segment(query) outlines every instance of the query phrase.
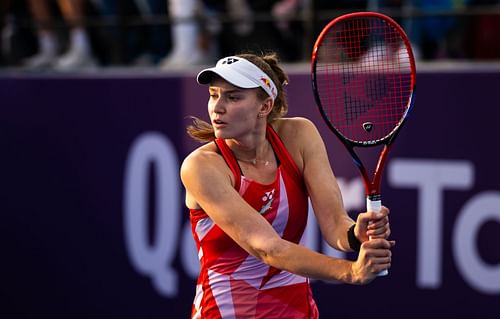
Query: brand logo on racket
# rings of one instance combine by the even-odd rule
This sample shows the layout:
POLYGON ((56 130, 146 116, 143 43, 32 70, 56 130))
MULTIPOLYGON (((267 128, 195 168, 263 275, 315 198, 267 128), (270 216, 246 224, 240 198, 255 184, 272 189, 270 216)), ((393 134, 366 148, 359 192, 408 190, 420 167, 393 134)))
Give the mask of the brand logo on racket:
POLYGON ((364 130, 369 133, 371 132, 374 126, 372 122, 366 122, 362 124, 364 130))

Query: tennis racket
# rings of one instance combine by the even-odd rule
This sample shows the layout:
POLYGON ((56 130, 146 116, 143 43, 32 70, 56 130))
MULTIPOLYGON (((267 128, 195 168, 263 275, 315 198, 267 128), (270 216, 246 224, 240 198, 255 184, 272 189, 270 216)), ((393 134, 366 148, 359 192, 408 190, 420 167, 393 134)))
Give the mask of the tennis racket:
MULTIPOLYGON (((367 211, 379 212, 381 208, 381 199, 380 188, 382 172, 390 149, 398 133, 408 117, 415 98, 416 76, 416 67, 409 39, 402 28, 392 19, 382 14, 373 12, 358 12, 344 15, 332 20, 320 33, 313 48, 311 69, 313 92, 321 114, 328 126, 345 146, 359 170, 365 185, 367 200, 367 211), (372 147, 383 145, 371 178, 368 172, 355 150, 356 147, 372 147)), ((387 270, 378 274, 386 276, 387 270)))

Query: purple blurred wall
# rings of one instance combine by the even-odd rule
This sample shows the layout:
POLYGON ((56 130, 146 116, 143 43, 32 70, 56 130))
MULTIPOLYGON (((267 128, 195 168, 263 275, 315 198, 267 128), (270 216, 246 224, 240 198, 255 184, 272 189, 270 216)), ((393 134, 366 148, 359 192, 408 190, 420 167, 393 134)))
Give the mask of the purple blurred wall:
MULTIPOLYGON (((198 144, 189 140, 184 133, 188 114, 206 118, 206 88, 196 84, 193 74, 173 76, 130 76, 36 76, 0 75, 0 162, 1 222, 1 318, 188 318, 194 293, 197 261, 183 202, 183 190, 178 177, 179 162, 198 144)), ((351 286, 315 281, 313 288, 322 318, 419 318, 424 317, 497 318, 500 298, 500 174, 497 169, 498 125, 500 110, 497 96, 500 72, 425 72, 418 75, 416 104, 407 125, 398 138, 389 159, 383 182, 384 203, 391 208, 392 237, 397 241, 390 275, 365 286, 351 286)), ((333 168, 341 182, 346 208, 353 214, 364 209, 363 187, 355 169, 346 152, 323 123, 314 103, 308 73, 292 73, 288 92, 291 116, 306 116, 317 124, 326 142, 333 168)), ((307 246, 326 253, 338 254, 323 247, 315 221, 311 220, 307 234, 307 246)))

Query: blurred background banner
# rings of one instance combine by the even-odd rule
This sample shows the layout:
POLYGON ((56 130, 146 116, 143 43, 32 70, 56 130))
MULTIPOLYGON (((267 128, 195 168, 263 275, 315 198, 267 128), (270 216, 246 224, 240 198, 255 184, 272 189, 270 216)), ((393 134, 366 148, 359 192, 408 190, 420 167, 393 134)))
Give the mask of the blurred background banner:
MULTIPOLYGON (((102 73, 73 75, 0 74, 0 166, 1 318, 189 318, 194 293, 198 262, 178 173, 181 160, 198 145, 184 133, 190 114, 206 119, 207 88, 196 84, 194 72, 187 71, 173 74, 102 73)), ((322 318, 416 318, 429 317, 472 318, 497 318, 500 293, 500 196, 497 142, 500 113, 497 95, 500 71, 487 67, 485 71, 463 69, 448 71, 418 71, 416 106, 393 149, 384 175, 382 191, 384 203, 391 208, 392 237, 398 242, 393 252, 393 264, 388 277, 379 278, 365 287, 314 281, 313 291, 322 318)), ((364 209, 364 189, 355 167, 344 149, 323 123, 312 96, 308 68, 290 68, 291 80, 287 90, 290 103, 290 116, 306 116, 315 122, 327 144, 331 162, 342 189, 346 208, 354 215, 364 209)), ((334 255, 340 255, 323 245, 315 221, 311 218, 306 235, 308 247, 334 255)))

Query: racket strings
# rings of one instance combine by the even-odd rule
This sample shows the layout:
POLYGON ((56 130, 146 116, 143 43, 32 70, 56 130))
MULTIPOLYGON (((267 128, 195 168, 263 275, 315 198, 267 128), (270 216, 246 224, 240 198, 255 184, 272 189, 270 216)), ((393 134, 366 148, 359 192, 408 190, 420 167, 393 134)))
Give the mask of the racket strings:
POLYGON ((343 135, 350 140, 358 142, 375 142, 382 139, 391 134, 397 127, 403 118, 408 107, 412 91, 412 67, 408 50, 398 30, 384 20, 368 17, 364 17, 345 21, 333 26, 325 35, 321 44, 317 49, 316 76, 316 85, 323 110, 333 126, 343 135))

